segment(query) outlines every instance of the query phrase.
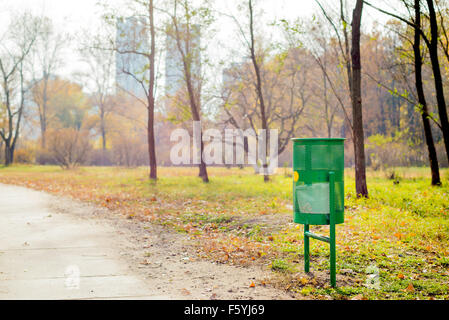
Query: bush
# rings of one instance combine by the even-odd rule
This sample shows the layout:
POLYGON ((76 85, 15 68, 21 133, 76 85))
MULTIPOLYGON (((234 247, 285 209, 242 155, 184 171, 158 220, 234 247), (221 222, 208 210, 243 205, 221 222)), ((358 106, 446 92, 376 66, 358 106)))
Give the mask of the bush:
POLYGON ((31 149, 27 149, 23 148, 15 151, 14 157, 14 161, 17 163, 24 164, 30 164, 34 163, 35 156, 35 152, 31 149))
POLYGON ((399 132, 393 137, 385 136, 378 134, 371 136, 367 139, 366 148, 369 165, 375 170, 384 170, 390 167, 425 165, 427 160, 426 156, 425 149, 415 145, 408 139, 406 131, 399 133, 399 132))
POLYGON ((90 154, 89 160, 88 164, 94 166, 111 166, 113 165, 112 152, 109 150, 98 149, 94 149, 90 154))
POLYGON ((136 135, 128 134, 130 135, 123 134, 118 136, 114 136, 112 139, 112 148, 114 163, 119 166, 134 167, 144 165, 148 165, 149 162, 148 157, 148 146, 144 136, 136 135))
POLYGON ((50 152, 48 150, 42 149, 40 149, 36 151, 36 153, 35 160, 36 164, 43 165, 56 165, 57 163, 50 152))
POLYGON ((89 133, 86 131, 82 131, 71 128, 65 128, 63 129, 58 129, 48 133, 48 148, 49 152, 54 161, 64 169, 69 169, 74 168, 85 163, 91 150, 91 146, 89 140, 89 133))

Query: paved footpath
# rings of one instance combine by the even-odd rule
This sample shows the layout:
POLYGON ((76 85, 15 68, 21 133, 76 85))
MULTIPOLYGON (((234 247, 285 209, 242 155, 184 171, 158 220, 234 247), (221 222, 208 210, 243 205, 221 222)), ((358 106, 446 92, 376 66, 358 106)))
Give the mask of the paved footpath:
POLYGON ((157 296, 141 276, 133 273, 127 264, 120 257, 120 253, 114 244, 114 240, 117 235, 113 228, 68 214, 57 213, 51 206, 51 197, 43 193, 30 190, 25 188, 0 184, 0 299, 165 299, 165 297, 157 296))

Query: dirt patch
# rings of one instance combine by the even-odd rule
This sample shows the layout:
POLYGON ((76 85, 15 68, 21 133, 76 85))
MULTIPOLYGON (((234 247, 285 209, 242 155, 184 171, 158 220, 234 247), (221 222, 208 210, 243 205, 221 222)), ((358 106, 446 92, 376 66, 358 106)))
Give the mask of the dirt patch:
POLYGON ((96 223, 112 225, 118 234, 114 241, 121 256, 128 264, 131 270, 141 275, 156 294, 163 296, 178 297, 186 299, 237 299, 260 300, 264 299, 273 300, 277 299, 282 300, 295 298, 293 294, 276 288, 272 284, 273 274, 263 266, 240 267, 216 263, 199 259, 195 245, 195 240, 186 235, 177 233, 157 225, 144 221, 140 221, 136 218, 128 219, 120 213, 103 208, 99 208, 63 197, 52 196, 51 209, 59 213, 73 215, 83 219, 90 219, 96 223))

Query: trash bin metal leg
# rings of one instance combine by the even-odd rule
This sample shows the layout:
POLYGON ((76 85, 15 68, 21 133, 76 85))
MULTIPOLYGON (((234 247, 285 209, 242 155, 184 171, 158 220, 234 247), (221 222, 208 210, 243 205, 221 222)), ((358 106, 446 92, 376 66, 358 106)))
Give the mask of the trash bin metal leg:
POLYGON ((304 225, 304 268, 305 272, 309 272, 310 266, 310 262, 309 243, 309 237, 307 234, 308 231, 309 233, 309 225, 304 225))
POLYGON ((334 287, 336 286, 336 226, 335 197, 335 173, 330 171, 329 176, 329 187, 330 195, 329 193, 330 216, 330 242, 329 240, 330 246, 330 278, 331 286, 334 287))

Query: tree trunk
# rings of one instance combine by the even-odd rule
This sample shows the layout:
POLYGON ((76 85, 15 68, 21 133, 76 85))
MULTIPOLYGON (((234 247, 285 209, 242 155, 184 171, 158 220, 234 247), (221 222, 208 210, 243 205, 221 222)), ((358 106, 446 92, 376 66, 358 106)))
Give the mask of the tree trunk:
POLYGON ((41 147, 44 151, 46 148, 46 128, 44 124, 42 122, 41 127, 41 147))
MULTIPOLYGON (((188 95, 189 102, 193 121, 201 122, 201 107, 200 90, 198 90, 198 98, 195 94, 195 91, 193 83, 191 70, 192 60, 192 52, 190 52, 190 33, 189 29, 190 25, 188 23, 185 25, 187 29, 186 34, 187 38, 185 38, 184 47, 181 43, 181 36, 178 27, 176 16, 173 20, 175 29, 175 38, 178 51, 181 56, 184 70, 184 74, 188 95)), ((203 160, 203 152, 204 146, 202 136, 202 128, 200 128, 200 152, 199 177, 202 178, 203 182, 208 183, 209 181, 206 164, 203 160)))
POLYGON ((421 114, 423 123, 425 138, 428 150, 429 161, 430 163, 432 180, 431 185, 441 185, 438 161, 429 118, 427 102, 426 101, 423 87, 422 76, 422 59, 420 46, 421 36, 419 31, 421 27, 421 13, 420 2, 419 0, 415 0, 414 4, 415 12, 415 25, 413 51, 414 50, 415 77, 418 101, 422 109, 421 114))
POLYGON ((199 178, 200 176, 203 180, 203 182, 209 182, 208 176, 207 169, 206 165, 202 158, 202 154, 203 152, 204 146, 202 138, 202 129, 201 132, 201 161, 199 167, 199 178))
MULTIPOLYGON (((199 122, 201 121, 200 110, 199 106, 195 100, 195 96, 192 81, 190 70, 190 66, 184 60, 184 65, 186 69, 186 81, 191 108, 192 116, 193 121, 199 122)), ((202 134, 202 129, 200 126, 200 155, 199 174, 198 176, 202 178, 203 182, 208 183, 209 181, 206 164, 203 159, 203 154, 204 146, 202 134)))
POLYGON ((148 110, 148 141, 150 169, 150 179, 155 180, 157 180, 157 169, 156 154, 155 145, 154 122, 154 99, 149 99, 152 100, 149 104, 150 108, 148 110))
POLYGON ((14 158, 14 147, 11 146, 10 143, 6 142, 5 145, 5 158, 4 162, 5 166, 8 166, 13 164, 14 158))
POLYGON ((426 0, 429 8, 429 13, 431 33, 431 39, 429 47, 429 53, 431 61, 434 76, 435 88, 436 92, 439 116, 441 125, 446 152, 447 157, 449 162, 449 124, 444 93, 443 83, 440 68, 438 53, 438 26, 436 14, 434 6, 433 0, 426 0))
POLYGON ((48 84, 48 77, 45 72, 44 75, 43 80, 44 82, 43 95, 41 121, 41 146, 44 151, 46 147, 46 139, 47 119, 47 104, 48 96, 47 98, 48 84))
MULTIPOLYGON (((204 146, 202 134, 202 128, 200 124, 200 156, 199 173, 198 177, 202 178, 203 182, 208 183, 209 181, 206 163, 204 162, 203 158, 203 154, 204 146)), ((201 124, 199 111, 197 109, 196 102, 195 104, 192 100, 191 108, 193 121, 198 122, 201 124)), ((191 84, 187 86, 191 88, 191 84)), ((192 93, 193 95, 193 91, 192 89, 192 93)))
POLYGON ((353 122, 355 162, 355 172, 356 192, 358 197, 368 197, 368 193, 366 179, 366 168, 364 144, 364 137, 361 90, 361 66, 360 43, 360 32, 363 4, 363 0, 357 0, 356 6, 353 12, 352 33, 352 50, 351 54, 352 66, 352 96, 353 122))
POLYGON ((253 24, 253 9, 252 0, 249 0, 250 24, 250 36, 251 40, 250 49, 252 62, 255 70, 256 78, 256 89, 259 102, 260 109, 261 115, 261 125, 263 130, 265 130, 265 140, 264 138, 265 150, 264 159, 262 159, 264 178, 264 182, 270 181, 268 173, 268 166, 267 162, 268 156, 268 148, 269 134, 266 115, 266 111, 263 93, 262 86, 262 82, 259 65, 258 64, 255 53, 254 27, 253 24))
POLYGON ((150 0, 149 7, 150 25, 151 41, 150 64, 150 77, 149 81, 148 104, 148 145, 149 151, 150 173, 150 179, 157 180, 157 171, 156 152, 155 145, 154 122, 154 113, 155 101, 154 97, 155 75, 155 35, 154 18, 153 13, 154 11, 153 0, 150 0))

